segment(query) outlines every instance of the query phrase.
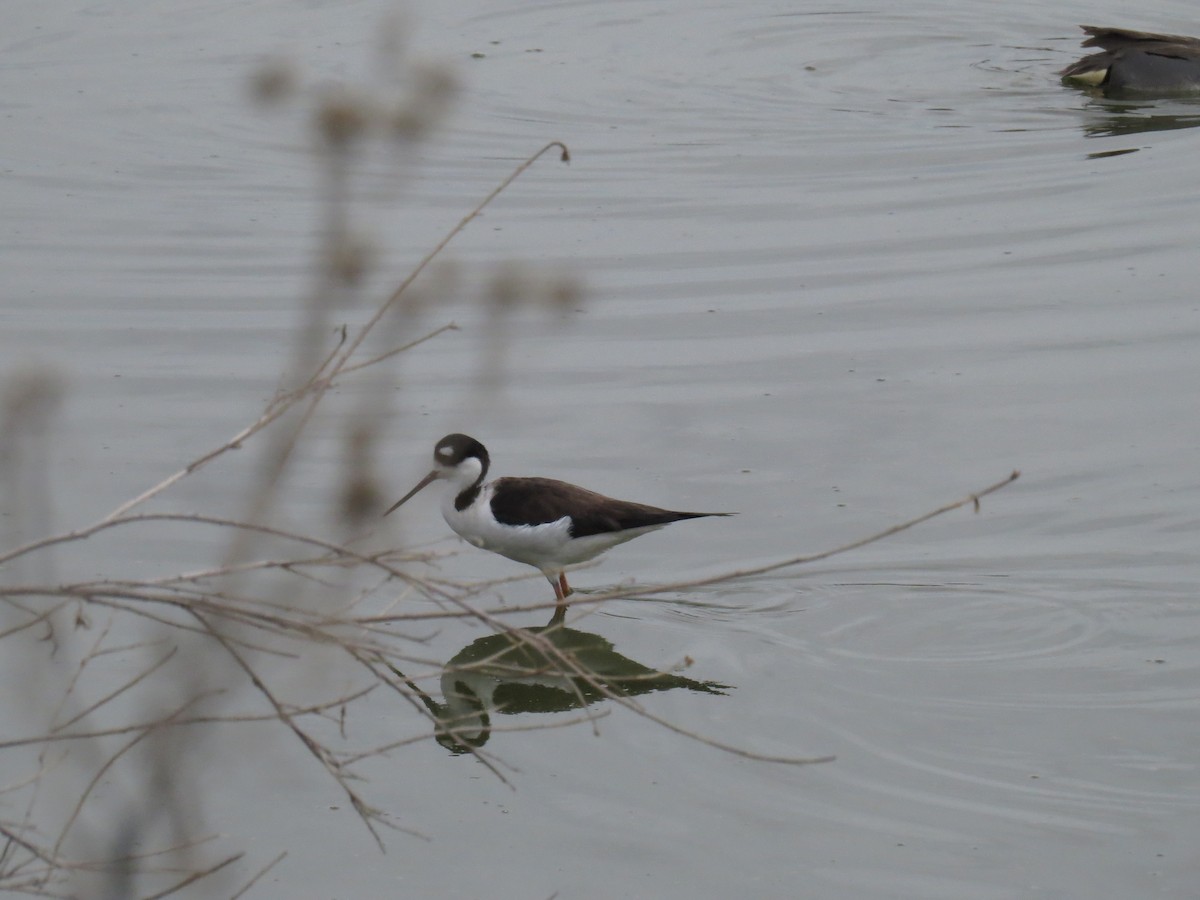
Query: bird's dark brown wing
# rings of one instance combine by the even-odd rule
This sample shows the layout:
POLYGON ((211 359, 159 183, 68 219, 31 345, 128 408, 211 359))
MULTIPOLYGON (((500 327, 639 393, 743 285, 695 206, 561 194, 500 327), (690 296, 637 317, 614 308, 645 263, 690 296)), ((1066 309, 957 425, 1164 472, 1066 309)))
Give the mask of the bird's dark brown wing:
POLYGON ((1178 35, 1171 35, 1095 26, 1082 26, 1088 37, 1082 44, 1086 47, 1101 47, 1100 52, 1090 54, 1059 71, 1062 77, 1095 86, 1109 86, 1153 93, 1196 89, 1197 78, 1194 67, 1200 60, 1200 39, 1178 35))
POLYGON ((1200 52, 1200 39, 1188 36, 1153 33, 1116 28, 1093 26, 1080 26, 1089 37, 1081 44, 1086 47, 1094 46, 1110 52, 1118 50, 1131 48, 1162 55, 1174 55, 1181 54, 1194 55, 1200 52))
POLYGON ((561 481, 535 477, 518 478, 506 477, 494 481, 491 508, 496 521, 511 525, 536 525, 557 521, 564 517, 571 517, 571 537, 579 537, 671 523, 680 520, 727 513, 700 513, 673 511, 628 501, 619 500, 561 481))

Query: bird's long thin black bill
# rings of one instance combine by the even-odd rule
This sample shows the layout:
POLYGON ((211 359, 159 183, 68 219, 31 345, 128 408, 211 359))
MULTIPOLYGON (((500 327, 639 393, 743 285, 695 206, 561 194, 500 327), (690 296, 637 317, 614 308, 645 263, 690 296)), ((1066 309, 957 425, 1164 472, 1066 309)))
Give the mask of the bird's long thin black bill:
POLYGON ((436 479, 439 475, 439 471, 435 469, 427 475, 413 488, 383 514, 383 516, 387 516, 436 479))

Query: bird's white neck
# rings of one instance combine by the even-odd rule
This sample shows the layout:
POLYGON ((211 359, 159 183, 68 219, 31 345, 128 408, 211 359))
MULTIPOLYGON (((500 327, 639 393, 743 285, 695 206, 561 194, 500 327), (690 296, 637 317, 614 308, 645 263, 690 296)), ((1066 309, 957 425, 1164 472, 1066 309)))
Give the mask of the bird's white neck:
POLYGON ((483 470, 480 460, 474 457, 470 457, 463 460, 456 466, 448 470, 445 479, 449 484, 454 493, 458 494, 474 485, 481 477, 483 470))

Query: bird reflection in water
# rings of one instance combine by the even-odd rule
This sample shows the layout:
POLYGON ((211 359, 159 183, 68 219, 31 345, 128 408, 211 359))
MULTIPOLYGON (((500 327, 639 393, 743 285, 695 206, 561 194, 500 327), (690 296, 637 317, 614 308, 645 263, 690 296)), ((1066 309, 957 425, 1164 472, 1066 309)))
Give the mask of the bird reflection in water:
POLYGON ((392 669, 424 703, 434 718, 436 741, 456 756, 483 746, 491 736, 491 714, 552 713, 581 709, 600 700, 678 689, 723 696, 730 686, 711 681, 700 681, 647 667, 616 652, 611 642, 597 634, 567 628, 553 621, 547 626, 506 631, 474 640, 444 665, 440 686, 445 702, 436 701, 396 669, 392 669))

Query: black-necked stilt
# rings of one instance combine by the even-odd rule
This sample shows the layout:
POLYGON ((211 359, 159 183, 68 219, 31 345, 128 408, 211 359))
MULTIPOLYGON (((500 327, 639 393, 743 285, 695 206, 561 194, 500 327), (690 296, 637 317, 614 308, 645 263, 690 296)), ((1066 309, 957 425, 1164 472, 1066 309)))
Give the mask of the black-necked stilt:
POLYGON ((436 479, 450 482, 442 503, 443 515, 450 528, 471 544, 540 569, 551 584, 560 605, 571 592, 565 576, 565 568, 591 559, 615 546, 679 520, 710 516, 724 516, 732 513, 705 513, 674 511, 611 498, 562 481, 537 477, 503 477, 484 484, 490 461, 488 452, 480 442, 464 434, 450 434, 440 440, 434 450, 435 468, 383 515, 388 515, 436 479))

